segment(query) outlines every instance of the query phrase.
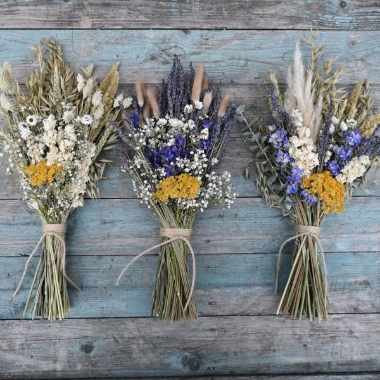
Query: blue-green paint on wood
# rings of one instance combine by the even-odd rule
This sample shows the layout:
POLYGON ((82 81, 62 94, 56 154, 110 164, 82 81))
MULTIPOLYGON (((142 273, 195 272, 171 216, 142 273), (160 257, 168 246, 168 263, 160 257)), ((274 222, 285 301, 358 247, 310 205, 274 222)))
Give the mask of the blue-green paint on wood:
MULTIPOLYGON (((277 255, 259 254, 236 254, 196 255, 197 275, 195 293, 199 314, 204 316, 223 315, 274 315, 290 269, 291 254, 283 255, 280 276, 279 295, 273 296, 277 255)), ((153 291, 157 261, 157 255, 140 258, 125 274, 121 280, 119 286, 114 285, 118 275, 131 258, 115 256, 79 256, 69 257, 67 263, 67 272, 76 284, 82 288, 81 293, 70 286, 71 311, 67 314, 69 318, 83 318, 142 317, 150 316, 151 295, 153 291)), ((332 313, 380 313, 380 291, 379 287, 380 257, 376 252, 358 252, 354 254, 340 253, 328 253, 326 257, 328 272, 329 295, 332 313)), ((33 259, 21 290, 15 298, 11 297, 21 276, 27 258, 0 257, 0 319, 8 319, 21 318, 30 284, 39 258, 33 259)))
MULTIPOLYGON (((84 207, 76 210, 69 218, 67 236, 66 234, 68 255, 135 255, 154 245, 159 243, 159 225, 153 216, 152 211, 135 199, 102 199, 100 200, 86 200, 84 207)), ((197 215, 191 240, 194 249, 197 254, 245 253, 276 253, 282 242, 294 234, 294 228, 289 219, 282 217, 280 209, 268 208, 261 198, 240 198, 235 201, 231 208, 223 210, 222 206, 214 206, 197 215)), ((329 215, 322 226, 321 239, 326 252, 358 252, 379 250, 379 236, 380 214, 378 210, 378 199, 374 197, 364 198, 356 197, 346 203, 346 212, 342 214, 329 215)), ((21 201, 0 201, 0 207, 3 211, 0 215, 0 247, 2 256, 28 256, 41 235, 41 223, 39 217, 21 201)))
MULTIPOLYGON (((280 78, 284 79, 285 70, 292 62, 294 45, 297 40, 310 37, 310 31, 286 31, 194 30, 190 32, 178 30, 53 30, 17 30, 13 31, 3 30, 0 45, 0 61, 9 61, 15 68, 17 80, 22 84, 30 68, 37 65, 33 54, 27 47, 28 44, 37 45, 41 37, 52 37, 62 44, 68 60, 78 69, 92 63, 96 65, 95 74, 100 78, 108 71, 114 62, 120 60, 121 83, 132 83, 139 79, 151 83, 160 83, 162 77, 167 75, 171 69, 173 55, 178 54, 186 68, 190 62, 197 64, 203 62, 210 78, 225 83, 245 84, 250 83, 261 84, 267 80, 269 71, 277 72, 280 78)), ((354 32, 340 31, 320 31, 318 43, 328 45, 324 53, 328 59, 339 55, 339 64, 347 65, 347 69, 342 82, 350 84, 367 77, 372 84, 380 84, 380 78, 378 66, 380 59, 379 31, 354 32)), ((302 50, 309 55, 306 44, 302 44, 302 50)))

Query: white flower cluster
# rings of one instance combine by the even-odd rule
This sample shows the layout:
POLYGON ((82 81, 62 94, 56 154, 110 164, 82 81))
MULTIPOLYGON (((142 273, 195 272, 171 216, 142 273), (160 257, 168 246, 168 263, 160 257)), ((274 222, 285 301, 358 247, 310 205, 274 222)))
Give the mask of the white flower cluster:
POLYGON ((62 118, 57 118, 53 115, 43 118, 37 115, 28 115, 25 120, 18 123, 18 136, 13 137, 13 143, 4 145, 4 150, 9 162, 8 172, 17 171, 20 176, 21 187, 24 199, 28 199, 30 205, 34 205, 40 201, 45 204, 47 200, 50 206, 49 215, 58 216, 84 204, 83 197, 89 178, 89 171, 96 148, 95 144, 90 143, 87 139, 92 119, 91 115, 74 116, 75 108, 72 104, 62 104, 64 111, 62 118), (29 178, 23 171, 31 165, 37 165, 45 160, 47 167, 55 165, 59 168, 52 182, 47 182, 40 185, 33 185, 29 182, 29 178))
MULTIPOLYGON (((178 118, 173 118, 168 115, 164 118, 147 118, 144 123, 128 135, 133 139, 137 153, 130 161, 127 170, 138 172, 143 183, 134 183, 134 189, 139 198, 150 207, 158 184, 168 177, 168 170, 172 171, 169 175, 178 175, 185 173, 197 178, 201 184, 197 196, 193 199, 178 198, 174 201, 180 209, 188 209, 193 208, 202 211, 208 206, 209 202, 226 204, 228 209, 236 197, 233 187, 228 185, 231 175, 227 172, 220 176, 213 171, 209 171, 219 162, 215 157, 209 160, 204 149, 200 146, 211 137, 206 123, 203 128, 199 127, 200 131, 196 128, 194 120, 186 120, 185 115, 178 118), (151 159, 161 161, 152 165, 145 155, 147 151, 154 155, 151 159), (185 154, 176 154, 179 149, 185 154), (167 158, 172 155, 171 159, 167 158)), ((192 112, 194 108, 199 109, 203 107, 202 102, 196 102, 192 105, 187 105, 184 110, 185 114, 192 112)), ((209 118, 205 115, 199 118, 199 125, 202 125, 202 120, 209 118)))
POLYGON ((341 183, 352 183, 356 179, 362 176, 366 171, 370 163, 370 158, 365 155, 359 157, 355 157, 347 163, 341 171, 341 172, 336 178, 337 181, 341 183))
POLYGON ((289 148, 289 155, 295 160, 294 165, 302 170, 302 175, 307 177, 311 175, 311 170, 318 165, 319 161, 315 146, 312 139, 310 137, 310 129, 303 126, 303 120, 301 112, 297 109, 294 109, 291 115, 293 123, 296 127, 296 135, 289 138, 290 145, 289 148))
POLYGON ((122 94, 119 94, 115 99, 113 104, 113 108, 119 107, 119 102, 121 102, 126 110, 128 108, 132 105, 132 100, 134 100, 130 97, 128 97, 124 98, 122 94))
POLYGON ((345 121, 340 121, 340 119, 334 116, 332 116, 331 120, 331 124, 329 130, 329 134, 331 135, 335 132, 339 130, 343 132, 348 130, 349 129, 354 129, 357 125, 357 121, 353 119, 349 119, 345 121))

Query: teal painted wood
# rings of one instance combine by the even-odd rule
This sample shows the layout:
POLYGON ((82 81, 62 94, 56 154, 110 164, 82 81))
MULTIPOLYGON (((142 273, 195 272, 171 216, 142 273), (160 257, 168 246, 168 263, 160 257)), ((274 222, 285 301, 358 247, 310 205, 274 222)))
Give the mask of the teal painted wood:
MULTIPOLYGON (((139 79, 151 83, 160 83, 161 77, 167 75, 171 67, 173 55, 178 53, 186 67, 190 62, 198 63, 203 62, 210 77, 217 81, 221 80, 225 83, 246 84, 262 84, 270 71, 282 74, 279 78, 284 78, 285 68, 291 64, 295 42, 303 38, 310 38, 310 31, 283 31, 195 30, 191 31, 169 30, 72 30, 3 30, 0 45, 0 61, 8 60, 14 67, 17 81, 23 82, 32 64, 36 65, 32 52, 27 48, 27 44, 37 45, 41 37, 53 37, 62 44, 69 60, 78 69, 91 63, 96 63, 95 75, 102 78, 116 60, 120 60, 121 83, 132 83, 139 79)), ((369 78, 371 83, 380 84, 378 64, 380 57, 380 46, 377 42, 380 37, 380 31, 320 31, 319 44, 329 44, 324 53, 328 58, 339 56, 339 63, 348 66, 341 83, 351 84, 364 78, 369 78)), ((307 52, 305 44, 302 49, 307 52)))
MULTIPOLYGON (((283 256, 280 275, 279 294, 274 296, 274 287, 277 255, 263 254, 196 255, 197 272, 195 295, 200 316, 250 315, 275 315, 281 295, 290 271, 291 261, 291 253, 283 256)), ((157 255, 140 258, 126 273, 118 286, 115 285, 117 277, 131 258, 114 256, 79 256, 67 257, 67 271, 70 277, 82 289, 81 293, 70 286, 70 295, 71 309, 67 317, 76 318, 147 317, 151 315, 151 298, 154 287, 157 259, 157 255)), ((332 314, 380 313, 380 258, 377 252, 358 252, 354 254, 341 253, 327 253, 326 258, 328 271, 329 297, 332 314)), ((0 257, 0 319, 18 319, 22 316, 29 288, 38 260, 33 258, 21 290, 13 300, 12 295, 21 277, 27 258, 0 257)))
MULTIPOLYGON (((110 157, 116 161, 107 171, 108 180, 101 183, 101 200, 89 201, 71 216, 67 238, 69 275, 83 288, 83 293, 70 289, 72 308, 65 322, 56 322, 19 320, 37 258, 33 259, 22 291, 11 301, 11 294, 20 277, 27 258, 40 236, 40 219, 23 203, 16 200, 13 189, 0 178, 0 318, 18 320, 0 320, 0 377, 13 378, 39 377, 88 378, 137 376, 145 378, 187 375, 201 380, 214 376, 232 379, 245 375, 244 379, 265 379, 372 380, 379 377, 379 272, 379 187, 371 181, 368 186, 372 193, 356 192, 356 197, 348 202, 346 214, 329 216, 322 229, 322 241, 326 251, 332 319, 329 324, 290 321, 274 315, 279 297, 272 294, 278 248, 282 242, 293 234, 293 226, 278 210, 267 208, 253 184, 254 172, 248 182, 243 178, 244 166, 252 158, 242 143, 240 126, 229 143, 222 170, 231 170, 240 197, 230 211, 215 207, 199 215, 195 224, 192 243, 197 255, 198 272, 195 295, 202 317, 196 322, 176 325, 163 323, 149 316, 151 295, 154 284, 157 255, 151 254, 139 260, 124 277, 118 288, 114 282, 123 266, 135 255, 158 242, 158 226, 150 211, 136 200, 128 177, 119 171, 115 152, 110 157), (364 371, 374 372, 364 377, 364 371)), ((126 3, 75 0, 71 1, 9 2, 1 1, 0 26, 3 30, 0 42, 0 62, 7 60, 14 64, 16 76, 22 83, 29 69, 36 61, 27 47, 28 43, 37 44, 41 37, 52 35, 59 41, 76 69, 90 63, 99 63, 96 73, 100 79, 116 60, 121 60, 121 91, 126 93, 137 78, 155 84, 170 71, 172 55, 178 52, 185 66, 190 62, 205 62, 209 77, 226 82, 224 93, 229 93, 237 104, 246 103, 248 116, 269 117, 265 100, 265 83, 271 70, 277 72, 283 84, 285 67, 291 63, 294 41, 310 36, 309 25, 341 30, 320 32, 319 43, 328 43, 327 57, 340 56, 339 62, 347 64, 347 72, 342 82, 349 87, 357 80, 367 77, 374 86, 375 110, 379 108, 380 90, 379 9, 375 1, 280 2, 276 1, 228 2, 198 0, 147 2, 140 0, 126 3), (26 26, 34 30, 9 30, 26 26)), ((281 269, 280 291, 284 286, 290 267, 292 244, 288 244, 281 269)), ((375 172, 370 179, 378 182, 380 172, 375 172)))
MULTIPOLYGON (((152 211, 137 200, 116 199, 106 200, 87 200, 84 207, 75 211, 69 218, 67 236, 67 249, 69 255, 135 255, 160 242, 158 222, 154 219, 152 211)), ((289 218, 283 218, 280 209, 268 208, 261 198, 241 198, 229 209, 224 210, 221 206, 212 207, 197 215, 191 240, 194 249, 197 254, 245 253, 277 253, 282 242, 295 234, 289 218)), ((379 233, 380 217, 378 199, 374 197, 364 198, 359 197, 347 202, 347 209, 345 213, 328 216, 322 227, 321 240, 326 252, 348 252, 379 251, 380 245, 379 233)), ((2 256, 28 256, 33 249, 41 234, 41 223, 39 217, 21 201, 0 201, 0 247, 2 256)))
POLYGON ((167 323, 154 318, 83 319, 58 322, 14 321, 1 321, 0 344, 1 351, 0 362, 3 378, 22 377, 51 378, 51 374, 59 378, 82 377, 99 377, 106 373, 110 377, 144 376, 149 378, 155 376, 212 375, 285 374, 302 374, 368 371, 380 371, 377 338, 380 334, 379 314, 362 315, 332 315, 330 323, 312 324, 308 321, 295 321, 273 316, 258 316, 202 317, 197 322, 167 323))
POLYGON ((353 0, 349 2, 302 2, 294 0, 285 2, 279 1, 254 1, 244 2, 233 0, 221 2, 217 0, 202 1, 198 0, 179 1, 171 0, 160 1, 159 6, 151 1, 125 2, 121 3, 115 0, 107 1, 106 8, 103 2, 99 0, 88 2, 81 0, 68 1, 56 0, 45 0, 34 3, 23 1, 12 2, 8 1, 0 1, 2 9, 0 17, 0 25, 2 29, 15 28, 47 28, 76 29, 80 28, 123 29, 179 28, 202 29, 268 29, 268 25, 274 29, 304 29, 308 30, 311 26, 320 28, 337 29, 356 29, 365 30, 379 29, 379 11, 377 1, 369 0, 353 0))

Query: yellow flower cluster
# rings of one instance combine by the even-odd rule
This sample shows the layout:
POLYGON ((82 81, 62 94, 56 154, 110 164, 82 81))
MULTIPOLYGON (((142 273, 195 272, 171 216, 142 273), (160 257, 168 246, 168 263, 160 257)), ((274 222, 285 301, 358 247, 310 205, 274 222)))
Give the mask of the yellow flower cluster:
POLYGON ((339 182, 334 178, 330 175, 332 174, 328 171, 323 171, 325 172, 312 174, 311 176, 302 180, 302 184, 305 189, 310 193, 317 196, 322 202, 322 212, 329 213, 344 212, 345 207, 344 204, 345 192, 344 185, 339 182))
POLYGON ((170 198, 174 199, 178 198, 191 199, 195 198, 199 190, 200 186, 200 182, 197 178, 185 173, 178 176, 172 176, 165 179, 157 185, 157 191, 153 194, 157 200, 162 201, 166 201, 170 198))
POLYGON ((60 173, 62 171, 62 167, 60 167, 55 163, 52 165, 47 165, 45 161, 40 161, 37 165, 31 164, 24 170, 24 174, 32 176, 29 179, 29 181, 32 185, 37 186, 47 183, 51 183, 53 180, 53 176, 60 173))

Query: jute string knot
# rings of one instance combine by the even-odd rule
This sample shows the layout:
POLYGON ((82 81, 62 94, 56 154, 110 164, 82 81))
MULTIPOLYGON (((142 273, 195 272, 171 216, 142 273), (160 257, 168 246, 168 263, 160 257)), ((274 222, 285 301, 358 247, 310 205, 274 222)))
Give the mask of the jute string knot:
POLYGON ((147 253, 148 253, 155 249, 163 246, 172 242, 176 240, 180 240, 184 241, 187 245, 189 249, 192 256, 193 268, 191 289, 184 309, 186 311, 190 303, 192 295, 194 291, 196 275, 196 270, 195 255, 193 250, 189 241, 190 237, 191 237, 192 229, 172 228, 161 228, 160 233, 161 237, 165 237, 169 239, 161 243, 152 247, 133 258, 124 268, 120 274, 117 280, 116 285, 118 286, 120 280, 124 273, 134 262, 147 253))
POLYGON ((66 271, 66 247, 64 238, 66 231, 66 224, 52 224, 42 223, 42 235, 36 246, 30 255, 27 261, 20 281, 17 287, 12 296, 14 298, 20 289, 26 274, 30 261, 42 243, 46 236, 50 235, 51 236, 55 236, 59 240, 62 245, 61 270, 62 268, 63 275, 69 283, 70 282, 78 291, 82 290, 67 276, 66 271))
MULTIPOLYGON (((324 253, 321 242, 319 237, 321 228, 316 226, 296 225, 295 227, 296 231, 296 235, 295 235, 284 241, 280 248, 278 257, 277 266, 276 276, 275 293, 273 294, 277 294, 278 286, 279 274, 280 266, 282 251, 285 245, 289 242, 299 237, 305 236, 309 236, 314 237, 320 249, 320 253, 322 260, 324 271, 325 277, 327 273, 325 260, 324 253)), ((325 281, 325 304, 327 304, 327 281, 325 281)))

